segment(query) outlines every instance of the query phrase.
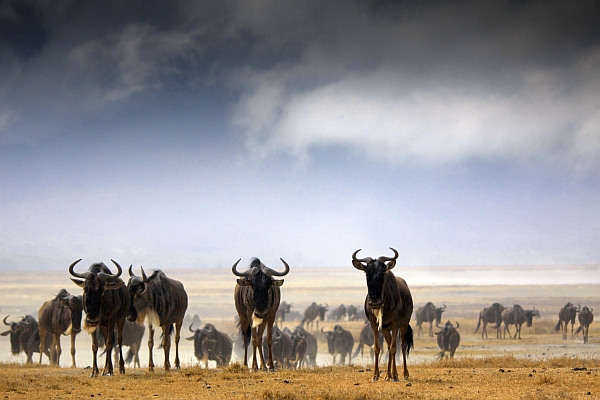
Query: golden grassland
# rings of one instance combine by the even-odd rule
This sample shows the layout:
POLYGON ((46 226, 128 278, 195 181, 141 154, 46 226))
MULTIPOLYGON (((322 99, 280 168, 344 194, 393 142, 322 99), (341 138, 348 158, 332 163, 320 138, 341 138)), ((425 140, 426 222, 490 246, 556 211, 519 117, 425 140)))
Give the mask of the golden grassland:
POLYGON ((169 372, 159 371, 151 374, 144 369, 138 370, 129 369, 125 375, 89 378, 89 370, 12 364, 0 364, 0 396, 6 399, 41 398, 79 399, 84 398, 111 399, 119 398, 220 399, 254 398, 265 399, 389 399, 412 398, 421 399, 600 399, 600 378, 598 374, 600 362, 596 359, 562 358, 534 361, 509 356, 435 361, 410 366, 410 379, 397 382, 383 381, 371 382, 372 374, 370 366, 323 367, 300 370, 281 370, 273 373, 261 372, 249 372, 237 362, 221 370, 189 367, 169 372))

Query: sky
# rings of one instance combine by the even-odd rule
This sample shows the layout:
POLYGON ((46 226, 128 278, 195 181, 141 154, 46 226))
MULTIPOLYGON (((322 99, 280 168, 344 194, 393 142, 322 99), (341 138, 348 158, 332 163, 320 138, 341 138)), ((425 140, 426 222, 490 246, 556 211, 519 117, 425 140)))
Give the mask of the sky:
POLYGON ((600 259, 600 1, 312 1, 286 2, 265 0, 193 1, 104 1, 0 0, 0 270, 63 269, 81 257, 83 266, 100 261, 153 268, 228 268, 241 257, 243 266, 256 256, 273 269, 281 269, 280 256, 293 267, 351 266, 351 253, 360 248, 359 257, 391 255, 390 246, 399 251, 398 266, 534 265, 598 265, 600 259))

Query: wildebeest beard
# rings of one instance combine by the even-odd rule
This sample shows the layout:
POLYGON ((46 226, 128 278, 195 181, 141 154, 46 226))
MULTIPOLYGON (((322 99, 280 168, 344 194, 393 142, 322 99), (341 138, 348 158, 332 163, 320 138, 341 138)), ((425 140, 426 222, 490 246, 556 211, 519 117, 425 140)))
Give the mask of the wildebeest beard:
POLYGON ((84 309, 86 313, 85 326, 88 331, 89 331, 91 327, 93 331, 95 327, 100 321, 100 315, 101 301, 103 290, 101 286, 97 288, 86 287, 84 298, 84 309))
POLYGON ((382 293, 384 281, 385 273, 385 265, 383 265, 383 269, 378 267, 376 268, 368 268, 366 275, 368 292, 369 300, 369 305, 373 307, 379 307, 383 305, 382 293))
POLYGON ((272 284, 272 278, 268 276, 261 271, 252 277, 252 281, 254 309, 254 315, 258 318, 265 318, 267 314, 270 298, 270 291, 272 284))

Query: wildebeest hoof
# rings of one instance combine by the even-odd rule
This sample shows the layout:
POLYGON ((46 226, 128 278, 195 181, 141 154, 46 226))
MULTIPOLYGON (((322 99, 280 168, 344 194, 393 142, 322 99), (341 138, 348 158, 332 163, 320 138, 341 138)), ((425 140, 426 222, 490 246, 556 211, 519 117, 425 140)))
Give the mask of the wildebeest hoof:
POLYGON ((373 376, 372 381, 373 382, 377 382, 379 379, 379 377, 377 376, 373 376))

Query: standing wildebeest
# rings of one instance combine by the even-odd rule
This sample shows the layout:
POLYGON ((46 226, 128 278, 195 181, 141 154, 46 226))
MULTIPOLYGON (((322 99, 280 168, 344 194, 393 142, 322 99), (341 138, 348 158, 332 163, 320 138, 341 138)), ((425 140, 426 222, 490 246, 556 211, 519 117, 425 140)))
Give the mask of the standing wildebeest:
POLYGON ((565 306, 560 309, 559 314, 559 320, 555 328, 555 331, 563 330, 563 340, 567 340, 567 332, 569 321, 571 324, 571 335, 573 339, 573 331, 575 320, 577 314, 580 310, 580 306, 576 307, 571 303, 569 301, 565 306))
POLYGON ((580 309, 578 317, 580 323, 580 327, 576 330, 575 335, 579 334, 579 332, 583 331, 583 337, 584 343, 588 343, 588 338, 589 326, 593 320, 593 309, 585 306, 580 309))
POLYGON ((448 320, 444 327, 440 327, 439 323, 435 325, 442 330, 436 333, 438 346, 440 347, 441 351, 439 354, 439 359, 444 358, 446 350, 450 352, 449 357, 452 359, 460 342, 460 335, 457 330, 459 327, 458 321, 455 328, 449 320, 448 320))
POLYGON ((291 309, 292 306, 293 308, 293 304, 287 303, 286 301, 282 301, 278 309, 276 315, 275 324, 277 324, 279 320, 280 321, 282 325, 285 320, 285 314, 286 314, 290 313, 291 309))
POLYGON ((318 330, 319 320, 324 321, 325 314, 328 309, 328 304, 324 305, 313 302, 310 306, 305 309, 304 313, 304 317, 301 322, 302 326, 306 326, 307 330, 309 328, 309 324, 311 329, 313 328, 313 323, 316 319, 316 327, 318 330))
MULTIPOLYGON (((51 333, 53 340, 50 350, 50 365, 59 365, 60 356, 62 352, 60 341, 61 334, 70 335, 71 339, 71 347, 70 351, 72 359, 72 367, 75 368, 76 364, 75 358, 76 350, 75 346, 76 336, 81 330, 81 323, 83 308, 83 303, 82 296, 73 296, 65 289, 61 289, 54 299, 45 302, 40 308, 38 314, 38 326, 40 338, 40 342, 45 342, 46 333, 51 333)), ((40 354, 39 363, 42 363, 43 348, 40 354)))
POLYGON ((269 370, 274 371, 272 348, 272 334, 274 321, 281 297, 280 287, 284 283, 284 279, 274 279, 273 276, 282 277, 289 273, 290 267, 284 260, 280 258, 285 267, 284 272, 277 272, 267 267, 257 258, 252 258, 249 269, 243 272, 238 272, 236 268, 241 258, 232 267, 232 273, 238 277, 234 293, 235 304, 239 319, 239 328, 243 337, 244 347, 244 366, 247 366, 247 348, 251 339, 253 347, 253 359, 252 366, 253 370, 258 370, 257 352, 261 360, 261 368, 266 369, 266 365, 262 348, 262 339, 265 328, 267 329, 268 365, 269 370))
POLYGON ((175 325, 175 367, 180 369, 179 350, 180 333, 188 303, 188 296, 182 283, 176 280, 167 277, 165 273, 156 269, 150 277, 146 276, 145 271, 141 268, 142 277, 135 276, 130 265, 129 272, 130 278, 127 286, 132 299, 127 315, 128 320, 142 325, 146 319, 149 330, 149 337, 148 341, 149 353, 149 371, 154 371, 153 353, 154 337, 154 327, 162 327, 162 346, 164 353, 164 370, 170 370, 171 365, 169 359, 171 343, 171 335, 173 331, 173 325, 175 325))
POLYGON ((429 337, 433 337, 433 323, 439 324, 441 321, 442 313, 446 310, 446 306, 444 303, 443 307, 436 307, 432 302, 428 302, 423 306, 418 308, 415 314, 417 320, 416 325, 417 329, 417 336, 422 338, 423 334, 422 326, 423 322, 427 322, 430 326, 429 331, 429 337))
POLYGON ((291 335, 293 343, 293 351, 292 349, 293 358, 292 363, 294 363, 296 368, 301 368, 308 364, 308 367, 316 367, 316 359, 318 348, 316 336, 305 330, 300 324, 291 335))
MULTIPOLYGON (((10 328, 6 331, 2 332, 0 335, 5 336, 10 335, 11 350, 12 354, 16 356, 22 352, 26 354, 27 358, 26 363, 32 363, 32 357, 34 352, 40 352, 40 340, 37 322, 33 316, 27 315, 17 322, 7 322, 9 315, 7 315, 2 322, 10 328)), ((44 354, 50 357, 49 349, 53 339, 51 336, 46 336, 45 345, 43 349, 44 354)))
POLYGON ((347 307, 343 304, 340 305, 340 306, 332 310, 331 309, 330 316, 331 314, 331 319, 338 321, 343 320, 345 317, 347 313, 347 307))
POLYGON ((499 303, 495 303, 491 306, 485 308, 480 311, 478 322, 474 334, 478 331, 482 321, 483 323, 482 333, 481 336, 483 340, 484 333, 486 338, 489 338, 486 327, 488 323, 494 323, 497 331, 497 339, 501 338, 500 335, 500 328, 502 321, 502 312, 509 307, 505 307, 499 303))
POLYGON ((340 354, 339 364, 343 365, 347 354, 348 358, 348 363, 350 363, 352 358, 352 351, 354 344, 354 339, 350 331, 346 330, 340 325, 336 325, 332 331, 324 331, 322 327, 321 330, 327 337, 328 349, 329 353, 333 356, 332 363, 334 366, 336 363, 336 356, 340 354))
MULTIPOLYGON (((398 376, 396 365, 396 354, 397 338, 400 334, 404 368, 404 379, 408 379, 409 375, 406 363, 406 358, 414 344, 413 339, 413 331, 409 323, 413 310, 413 302, 411 293, 404 279, 395 276, 391 271, 396 264, 398 253, 395 249, 389 248, 396 254, 393 258, 382 256, 375 260, 370 257, 358 260, 356 256, 360 249, 354 252, 352 256, 353 267, 365 272, 368 291, 364 305, 365 313, 371 325, 374 337, 378 336, 378 330, 381 329, 388 346, 388 367, 386 380, 398 381, 398 376)), ((373 381, 377 381, 380 375, 379 366, 380 345, 379 341, 375 341, 375 364, 373 381)))
POLYGON ((512 308, 504 310, 502 314, 502 318, 504 323, 504 328, 503 339, 508 331, 509 337, 511 336, 509 329, 509 325, 515 325, 516 331, 513 339, 517 338, 521 339, 521 328, 523 323, 527 323, 527 327, 532 327, 532 319, 534 316, 539 317, 540 315, 538 310, 535 310, 535 306, 532 310, 524 310, 520 305, 516 304, 512 308))
MULTIPOLYGON (((352 357, 355 358, 357 357, 359 352, 361 353, 361 359, 364 357, 363 348, 365 345, 369 347, 370 351, 371 361, 374 362, 374 352, 373 348, 374 344, 374 338, 370 323, 367 321, 363 326, 360 333, 359 343, 352 357)), ((378 331, 379 346, 381 347, 383 344, 383 333, 380 331, 378 331)))
MULTIPOLYGON (((278 326, 274 325, 272 333, 272 352, 275 365, 279 368, 289 368, 293 357, 293 350, 294 344, 291 335, 291 331, 287 327, 282 331, 278 326)), ((268 352, 268 347, 266 337, 263 341, 263 352, 268 352)))
POLYGON ((194 335, 186 339, 194 342, 194 352, 198 361, 204 360, 205 368, 208 368, 208 361, 212 360, 216 361, 217 367, 227 366, 231 359, 233 343, 232 339, 226 334, 217 330, 213 324, 208 323, 201 329, 192 330, 192 325, 189 326, 189 329, 194 335))
POLYGON ((93 364, 91 377, 97 376, 99 372, 97 361, 98 341, 94 331, 99 327, 104 337, 109 339, 106 342, 106 358, 105 365, 102 375, 113 375, 112 351, 114 344, 112 332, 117 327, 117 344, 119 348, 119 370, 120 374, 125 374, 125 364, 122 352, 122 333, 125 320, 130 304, 130 296, 124 283, 120 277, 122 269, 118 263, 111 259, 117 269, 117 273, 113 274, 104 263, 93 263, 85 273, 75 273, 74 268, 80 259, 69 265, 69 273, 73 276, 84 280, 70 278, 74 283, 84 289, 83 302, 86 315, 84 328, 92 335, 93 364))
MULTIPOLYGON (((144 333, 145 333, 145 326, 126 320, 123 329, 123 337, 122 346, 128 346, 129 348, 125 357, 125 363, 129 364, 133 361, 134 368, 135 367, 141 368, 139 356, 139 352, 144 333)), ((105 341, 100 330, 97 330, 99 347, 105 347, 105 341)), ((119 350, 119 346, 114 346, 115 356, 116 358, 119 350)), ((113 332, 113 344, 117 334, 116 328, 113 332)))
POLYGON ((354 321, 359 319, 359 311, 357 307, 353 305, 349 305, 347 309, 348 320, 350 321, 354 321))

